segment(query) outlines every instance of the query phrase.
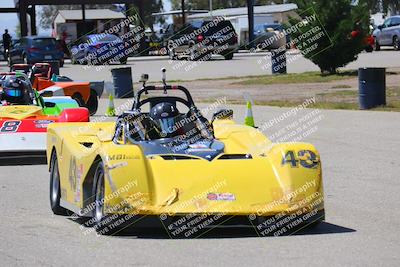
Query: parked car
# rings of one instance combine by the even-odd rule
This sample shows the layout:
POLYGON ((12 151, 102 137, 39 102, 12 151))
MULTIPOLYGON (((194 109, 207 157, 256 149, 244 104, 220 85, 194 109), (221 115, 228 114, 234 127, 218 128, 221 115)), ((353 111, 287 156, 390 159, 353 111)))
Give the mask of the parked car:
POLYGON ((10 66, 17 63, 21 63, 28 64, 32 65, 39 62, 43 62, 49 60, 58 60, 61 68, 64 64, 64 61, 62 48, 57 43, 55 38, 42 36, 26 36, 28 37, 23 37, 15 42, 10 49, 8 62, 10 66))
POLYGON ((127 62, 129 51, 128 46, 122 39, 117 36, 110 34, 93 34, 84 36, 77 41, 71 48, 71 60, 72 64, 89 64, 94 65, 108 63, 117 61, 122 64, 126 64, 127 62))
POLYGON ((187 23, 181 27, 177 27, 175 24, 171 24, 167 27, 163 36, 163 45, 167 48, 170 59, 176 59, 182 57, 187 57, 191 60, 197 60, 201 59, 206 60, 210 58, 212 54, 220 54, 227 60, 232 59, 234 53, 238 48, 238 42, 237 35, 230 21, 226 20, 213 21, 209 20, 195 20, 187 23))
POLYGON ((278 34, 282 33, 284 29, 283 25, 278 23, 272 23, 274 24, 266 23, 255 25, 254 30, 254 46, 262 50, 268 50, 277 49, 282 46, 289 44, 290 40, 288 35, 285 36, 285 38, 281 38, 278 34))
POLYGON ((381 46, 393 46, 395 50, 400 50, 400 15, 396 16, 395 16, 387 18, 381 26, 380 24, 374 32, 373 31, 373 36, 375 40, 375 44, 374 46, 376 51, 380 50, 381 46))

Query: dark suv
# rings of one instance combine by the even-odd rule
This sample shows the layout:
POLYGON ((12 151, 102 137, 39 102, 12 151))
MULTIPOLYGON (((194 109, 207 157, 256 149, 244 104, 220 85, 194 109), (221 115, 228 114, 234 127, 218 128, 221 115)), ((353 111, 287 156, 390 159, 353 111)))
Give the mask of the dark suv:
POLYGON ((50 61, 59 61, 60 66, 62 67, 64 63, 64 55, 63 48, 57 43, 56 39, 51 37, 32 36, 28 36, 22 38, 14 43, 10 50, 9 55, 9 64, 10 66, 16 63, 34 64, 39 62, 50 61))
POLYGON ((192 60, 206 60, 210 59, 212 54, 219 54, 223 56, 228 60, 232 59, 234 53, 238 48, 238 42, 237 35, 230 21, 219 18, 212 20, 197 20, 191 21, 179 28, 174 24, 170 24, 165 31, 163 38, 163 44, 167 49, 170 59, 176 59, 182 57, 186 57, 192 60))

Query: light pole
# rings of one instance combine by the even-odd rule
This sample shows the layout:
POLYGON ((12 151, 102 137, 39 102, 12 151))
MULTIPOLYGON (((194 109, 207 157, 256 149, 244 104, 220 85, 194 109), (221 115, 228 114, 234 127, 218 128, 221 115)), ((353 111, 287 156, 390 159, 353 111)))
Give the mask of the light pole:
POLYGON ((183 0, 181 0, 182 17, 182 24, 184 25, 186 23, 185 12, 185 1, 183 0))

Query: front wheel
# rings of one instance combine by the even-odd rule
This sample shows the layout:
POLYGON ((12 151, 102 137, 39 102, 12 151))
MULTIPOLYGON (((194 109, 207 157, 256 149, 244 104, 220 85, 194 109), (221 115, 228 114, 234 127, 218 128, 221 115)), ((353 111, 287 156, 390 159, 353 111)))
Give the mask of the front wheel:
POLYGON ((399 51, 400 49, 400 41, 398 37, 396 35, 393 39, 393 46, 396 51, 399 51))
POLYGON ((171 60, 176 60, 177 58, 177 57, 173 49, 168 49, 168 53, 170 61, 171 60))
POLYGON ((27 57, 24 53, 23 58, 23 64, 29 64, 29 62, 27 57))
POLYGON ((372 46, 367 46, 365 49, 366 52, 369 53, 373 52, 373 50, 374 50, 372 46))
POLYGON ((77 93, 76 93, 72 96, 72 100, 73 99, 78 103, 79 107, 86 107, 86 106, 81 94, 77 93))
POLYGON ((224 55, 225 60, 232 60, 233 58, 233 54, 235 53, 232 52, 228 52, 228 53, 224 55))
POLYGON ((64 216, 68 215, 68 211, 64 208, 60 206, 61 193, 60 180, 60 179, 57 156, 55 151, 54 150, 51 157, 50 170, 50 205, 52 210, 54 214, 59 215, 64 215, 64 216))
POLYGON ((104 209, 105 191, 105 175, 104 164, 100 161, 97 166, 94 177, 94 187, 93 194, 95 197, 94 223, 94 227, 97 233, 103 235, 112 235, 117 233, 121 230, 115 223, 119 220, 117 215, 110 216, 106 214, 104 209))
POLYGON ((125 65, 127 64, 128 58, 123 58, 120 60, 120 64, 125 65))
POLYGON ((96 91, 91 89, 90 96, 87 103, 87 107, 91 116, 92 116, 97 112, 98 106, 98 96, 96 91))

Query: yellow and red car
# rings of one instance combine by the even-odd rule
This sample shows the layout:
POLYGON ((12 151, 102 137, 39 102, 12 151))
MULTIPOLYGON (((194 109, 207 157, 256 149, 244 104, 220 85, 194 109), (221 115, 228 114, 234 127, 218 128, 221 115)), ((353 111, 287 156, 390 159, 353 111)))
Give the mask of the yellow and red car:
POLYGON ((204 117, 194 103, 188 90, 181 86, 145 86, 137 93, 133 109, 119 116, 117 122, 52 124, 48 127, 47 146, 47 156, 50 174, 50 205, 54 214, 64 215, 71 211, 83 217, 90 217, 96 231, 102 234, 115 233, 127 226, 140 227, 164 226, 171 237, 187 237, 199 235, 203 231, 212 227, 239 226, 253 227, 260 235, 293 232, 294 226, 306 225, 324 220, 324 205, 320 155, 313 145, 305 143, 273 143, 256 128, 237 124, 233 120, 233 110, 222 110, 216 113, 210 121, 204 117), (160 96, 150 97, 146 93, 163 92, 160 96), (182 92, 184 97, 170 96, 174 92, 182 92), (146 104, 150 107, 149 112, 144 112, 146 104))
POLYGON ((68 97, 51 97, 53 98, 42 97, 38 92, 33 90, 29 81, 26 75, 21 73, 0 73, 0 159, 5 158, 31 156, 36 153, 43 154, 46 148, 46 134, 48 125, 55 122, 89 122, 89 113, 87 109, 79 107, 75 100, 68 97), (4 85, 7 83, 24 83, 20 90, 16 91, 16 88, 8 88, 4 85))

